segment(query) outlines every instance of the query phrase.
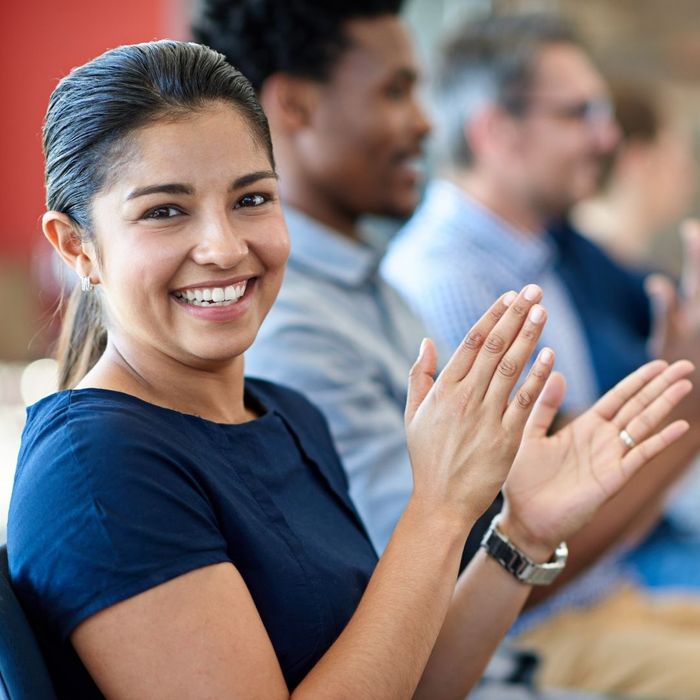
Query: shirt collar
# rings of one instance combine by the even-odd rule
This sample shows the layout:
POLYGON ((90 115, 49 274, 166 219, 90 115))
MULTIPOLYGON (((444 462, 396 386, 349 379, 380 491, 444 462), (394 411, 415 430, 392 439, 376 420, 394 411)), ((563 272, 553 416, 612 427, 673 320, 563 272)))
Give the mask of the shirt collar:
POLYGON ((292 207, 287 206, 284 210, 291 241, 290 264, 331 279, 347 286, 359 286, 376 275, 382 252, 363 241, 353 240, 292 207))
POLYGON ((507 266, 518 272, 527 271, 529 275, 540 271, 553 263, 556 253, 555 247, 544 231, 542 235, 523 234, 454 184, 446 180, 435 180, 429 185, 426 200, 440 218, 444 217, 452 222, 463 222, 458 234, 466 237, 469 242, 497 257, 507 266))

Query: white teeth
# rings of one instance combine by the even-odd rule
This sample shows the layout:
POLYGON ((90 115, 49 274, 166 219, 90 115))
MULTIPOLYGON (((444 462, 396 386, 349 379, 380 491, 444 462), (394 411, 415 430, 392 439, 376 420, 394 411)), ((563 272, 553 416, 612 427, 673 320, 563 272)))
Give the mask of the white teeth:
POLYGON ((234 303, 244 295, 247 285, 247 280, 236 284, 225 287, 201 288, 185 290, 181 292, 175 292, 175 296, 193 305, 198 306, 227 305, 234 303))

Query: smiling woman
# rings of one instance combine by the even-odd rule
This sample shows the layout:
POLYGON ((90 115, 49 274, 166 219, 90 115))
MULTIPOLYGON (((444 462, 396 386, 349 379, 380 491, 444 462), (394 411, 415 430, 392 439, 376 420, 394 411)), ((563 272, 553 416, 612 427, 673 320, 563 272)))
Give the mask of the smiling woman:
MULTIPOLYGON (((158 226, 160 219, 184 212, 173 204, 173 199, 194 198, 193 183, 173 183, 172 174, 180 176, 188 144, 195 152, 200 145, 217 148, 213 132, 205 144, 179 142, 178 134, 190 131, 183 122, 227 106, 230 120, 209 118, 209 123, 229 124, 229 134, 215 134, 230 138, 235 164, 241 155, 255 154, 253 161, 243 161, 231 174, 229 197, 238 196, 241 207, 268 202, 276 189, 268 182, 275 178, 273 154, 267 123, 247 81, 240 74, 232 75, 224 61, 211 62, 209 79, 204 83, 195 73, 199 67, 179 54, 171 47, 163 47, 163 59, 170 71, 181 70, 180 80, 164 85, 165 73, 149 73, 149 66, 143 62, 154 58, 143 48, 139 64, 134 58, 120 81, 109 80, 110 71, 129 59, 127 47, 120 48, 77 70, 63 80, 51 98, 44 132, 48 213, 44 218, 44 230, 85 283, 97 281, 97 264, 107 232, 98 220, 100 203, 111 225, 119 220, 123 236, 135 236, 140 228, 158 226), (137 144, 126 138, 142 126, 144 131, 136 138, 151 143, 137 144), (266 186, 264 196, 249 190, 257 182, 266 186), (112 219, 115 198, 121 197, 118 220, 112 219), (145 159, 131 158, 141 145, 146 147, 145 159), (109 197, 92 202, 98 192, 109 197), (234 144, 241 144, 246 153, 238 153, 234 144), (251 138, 240 140, 241 128, 251 138), (170 143, 158 141, 170 137, 170 143), (108 187, 116 181, 120 187, 108 187), (90 80, 91 90, 84 89, 90 80)), ((58 353, 61 367, 60 386, 65 389, 76 384, 94 364, 106 348, 106 326, 101 292, 85 295, 76 287, 66 312, 58 353)), ((156 244, 157 236, 139 237, 139 242, 124 242, 132 261, 147 262, 148 246, 156 244)))
MULTIPOLYGON (((121 384, 149 374, 143 366, 152 362, 196 366, 204 372, 221 360, 234 372, 279 290, 288 250, 286 231, 277 196, 276 179, 269 152, 253 139, 245 118, 235 106, 217 98, 173 118, 152 120, 130 135, 127 160, 122 158, 117 178, 95 196, 92 205, 92 238, 78 246, 72 222, 63 214, 49 211, 43 219, 48 235, 73 267, 90 278, 102 300, 111 338, 101 365, 85 378, 88 383, 108 371, 110 386, 115 371, 121 384)), ((151 400, 154 388, 163 395, 159 402, 178 408, 193 408, 192 387, 187 380, 181 386, 185 399, 173 406, 170 386, 154 387, 152 380, 147 396, 135 385, 129 390, 151 400)), ((229 400, 218 419, 225 422, 236 418, 229 400)))
POLYGON ((511 402, 512 390, 540 335, 546 314, 535 285, 502 295, 473 328, 435 381, 436 349, 426 340, 411 374, 405 415, 415 490, 379 562, 348 493, 346 479, 322 416, 306 399, 286 388, 244 377, 244 358, 279 290, 288 250, 267 123, 248 82, 218 54, 200 45, 165 41, 118 48, 73 71, 53 92, 44 129, 48 210, 43 219, 45 236, 80 278, 67 319, 61 390, 29 407, 7 527, 11 580, 40 640, 59 696, 69 698, 411 697, 464 697, 536 582, 549 581, 563 565, 566 548, 557 545, 585 522, 642 464, 680 436, 688 426, 680 420, 652 436, 653 428, 689 390, 689 363, 653 363, 639 370, 555 439, 545 435, 564 392, 561 376, 546 386, 554 355, 545 349, 511 402), (516 455, 502 517, 489 540, 455 585, 464 539, 502 486, 516 455), (517 570, 501 555, 506 547, 525 567, 517 570), (632 448, 618 439, 622 428, 635 438, 632 448))

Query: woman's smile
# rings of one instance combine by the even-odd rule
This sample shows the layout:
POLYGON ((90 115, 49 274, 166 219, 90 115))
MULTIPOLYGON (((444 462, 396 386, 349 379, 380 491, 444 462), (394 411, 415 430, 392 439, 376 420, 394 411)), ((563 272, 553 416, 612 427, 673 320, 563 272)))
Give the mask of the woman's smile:
POLYGON ((217 285, 205 284, 178 290, 171 293, 172 298, 186 312, 197 318, 208 321, 221 322, 232 320, 246 313, 250 305, 250 298, 254 291, 257 277, 251 277, 234 283, 217 285))

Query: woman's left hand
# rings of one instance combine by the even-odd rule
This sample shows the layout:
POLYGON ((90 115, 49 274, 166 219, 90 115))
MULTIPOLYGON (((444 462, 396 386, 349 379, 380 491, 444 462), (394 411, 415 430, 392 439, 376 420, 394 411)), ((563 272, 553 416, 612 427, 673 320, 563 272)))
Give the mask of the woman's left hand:
POLYGON ((693 387, 687 377, 695 368, 684 359, 669 366, 666 362, 658 360, 642 366, 607 393, 591 408, 551 437, 546 434, 563 399, 565 388, 563 375, 556 373, 551 376, 531 416, 514 463, 503 489, 506 501, 501 528, 515 544, 537 561, 546 561, 558 543, 576 533, 594 514, 601 505, 619 491, 638 469, 685 433, 688 428, 687 421, 675 421, 660 431, 654 432, 659 424, 693 387), (631 448, 625 443, 625 430, 635 443, 631 448))

